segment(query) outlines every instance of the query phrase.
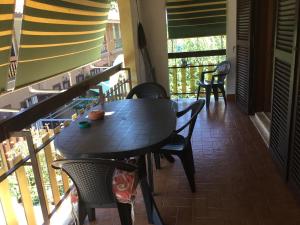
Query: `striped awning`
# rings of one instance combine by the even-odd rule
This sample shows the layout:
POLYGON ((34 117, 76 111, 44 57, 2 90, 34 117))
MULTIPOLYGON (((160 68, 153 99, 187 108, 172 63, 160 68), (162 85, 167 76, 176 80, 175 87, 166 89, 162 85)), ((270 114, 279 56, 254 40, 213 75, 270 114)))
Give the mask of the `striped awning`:
POLYGON ((167 8, 168 28, 169 38, 172 39, 180 38, 201 37, 205 36, 226 35, 226 0, 167 0, 167 8))
POLYGON ((23 21, 21 35, 20 54, 16 82, 16 87, 20 87, 68 71, 96 60, 100 59, 101 46, 103 42, 108 13, 110 6, 109 0, 26 0, 25 4, 23 21))
POLYGON ((0 90, 2 90, 6 88, 7 80, 8 76, 8 72, 10 57, 12 41, 13 18, 14 9, 14 5, 15 1, 13 0, 0 0, 0 90))

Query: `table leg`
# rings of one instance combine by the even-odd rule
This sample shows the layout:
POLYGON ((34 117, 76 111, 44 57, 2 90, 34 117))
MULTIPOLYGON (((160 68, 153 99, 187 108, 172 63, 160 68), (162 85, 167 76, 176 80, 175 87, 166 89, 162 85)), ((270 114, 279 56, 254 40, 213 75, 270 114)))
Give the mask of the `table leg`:
POLYGON ((145 157, 141 157, 140 156, 138 165, 139 169, 139 173, 141 188, 144 199, 145 204, 148 218, 148 222, 152 224, 159 225, 164 225, 164 223, 161 217, 152 195, 151 189, 147 181, 147 173, 145 157))
POLYGON ((152 153, 148 153, 146 154, 147 170, 147 174, 148 182, 150 189, 153 194, 154 191, 154 186, 153 177, 153 173, 152 158, 151 159, 152 153))

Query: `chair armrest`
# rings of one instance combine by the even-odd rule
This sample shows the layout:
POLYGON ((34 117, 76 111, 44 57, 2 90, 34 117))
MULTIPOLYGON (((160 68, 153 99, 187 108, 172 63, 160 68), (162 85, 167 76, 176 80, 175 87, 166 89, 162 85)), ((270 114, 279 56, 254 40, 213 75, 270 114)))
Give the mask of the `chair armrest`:
POLYGON ((176 113, 177 118, 178 118, 184 115, 185 114, 191 109, 192 105, 189 106, 183 110, 176 113))
POLYGON ((196 114, 192 116, 183 126, 176 130, 175 129, 175 133, 177 133, 177 134, 184 130, 196 116, 199 116, 196 114))
POLYGON ((217 69, 210 71, 203 71, 202 74, 210 73, 214 73, 216 70, 217 69))
POLYGON ((220 74, 216 74, 212 75, 212 77, 216 77, 227 76, 227 74, 221 73, 220 74))
POLYGON ((57 160, 52 162, 51 167, 54 169, 62 169, 63 165, 65 162, 65 160, 63 159, 59 159, 57 160))
POLYGON ((203 83, 204 79, 204 75, 208 73, 212 73, 216 72, 217 68, 213 69, 215 70, 206 71, 202 71, 201 76, 200 74, 200 79, 203 83))
MULTIPOLYGON (((185 129, 196 116, 198 116, 198 114, 194 114, 194 115, 190 117, 190 118, 183 126, 173 132, 178 133, 185 129)), ((193 106, 196 102, 195 103, 192 104, 185 109, 179 112, 177 112, 177 118, 181 117, 182 116, 192 109, 193 106)), ((203 100, 198 100, 197 102, 202 102, 201 103, 201 108, 200 110, 204 107, 205 103, 205 101, 203 100)))

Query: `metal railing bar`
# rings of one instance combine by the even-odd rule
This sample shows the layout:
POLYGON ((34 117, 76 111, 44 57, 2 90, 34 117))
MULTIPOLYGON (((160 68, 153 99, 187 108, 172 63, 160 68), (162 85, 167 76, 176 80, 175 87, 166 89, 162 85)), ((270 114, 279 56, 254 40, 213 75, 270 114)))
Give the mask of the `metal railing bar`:
POLYGON ((219 49, 221 50, 216 50, 200 51, 184 52, 180 52, 168 53, 168 57, 169 59, 182 58, 201 57, 220 56, 226 55, 226 49, 219 49))
POLYGON ((206 67, 213 66, 217 66, 217 64, 210 64, 208 65, 194 65, 180 66, 172 66, 167 68, 172 69, 173 69, 176 68, 174 69, 179 68, 177 69, 182 68, 191 68, 206 67))
POLYGON ((66 104, 64 108, 59 109, 52 114, 51 114, 47 117, 45 118, 49 118, 58 116, 64 113, 69 110, 70 110, 71 107, 74 107, 80 104, 81 103, 77 101, 73 101, 78 98, 74 98, 76 99, 73 99, 71 103, 67 104, 66 104))
MULTIPOLYGON (((3 174, 0 177, 0 183, 4 180, 9 176, 15 172, 16 170, 22 166, 26 165, 27 161, 30 159, 31 159, 29 154, 28 156, 18 162, 11 168, 3 174)), ((56 135, 55 135, 51 137, 41 145, 38 147, 34 149, 36 155, 38 153, 48 145, 55 139, 56 135)), ((13 135, 13 136, 18 137, 23 137, 25 136, 21 133, 28 132, 30 131, 22 131, 20 132, 15 132, 13 135)), ((29 146, 28 147, 29 149, 29 146)))
POLYGON ((0 183, 4 181, 7 177, 13 174, 16 170, 22 166, 24 166, 29 159, 30 159, 30 155, 27 156, 18 162, 11 168, 4 173, 0 176, 0 183))
POLYGON ((97 98, 77 98, 72 101, 93 101, 99 99, 97 98))
POLYGON ((56 135, 54 135, 48 139, 42 144, 36 148, 34 150, 36 154, 38 153, 53 141, 56 137, 56 135))
POLYGON ((127 71, 128 75, 128 78, 130 90, 132 89, 132 83, 131 76, 131 72, 130 68, 127 67, 120 69, 123 70, 127 71))
POLYGON ((68 121, 72 121, 72 119, 67 118, 57 119, 54 118, 50 119, 41 119, 38 121, 43 122, 59 122, 62 121, 60 122, 68 121))
POLYGON ((37 156, 37 151, 35 150, 33 140, 30 131, 25 131, 23 132, 27 142, 29 153, 31 160, 35 183, 36 186, 39 199, 43 217, 44 221, 44 224, 48 225, 50 221, 48 216, 48 212, 47 205, 48 204, 46 200, 47 196, 43 189, 42 178, 39 170, 39 166, 37 156))

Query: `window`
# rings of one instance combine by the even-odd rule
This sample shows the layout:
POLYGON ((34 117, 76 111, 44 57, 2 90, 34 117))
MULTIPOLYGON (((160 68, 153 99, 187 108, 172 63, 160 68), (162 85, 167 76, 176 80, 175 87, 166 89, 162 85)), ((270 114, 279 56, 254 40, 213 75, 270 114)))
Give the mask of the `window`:
POLYGON ((83 81, 84 79, 84 75, 82 74, 80 74, 76 76, 76 83, 79 83, 83 81))
POLYGON ((58 83, 54 85, 53 85, 52 89, 55 90, 62 90, 61 85, 62 84, 58 83))
POLYGON ((66 81, 63 81, 62 85, 63 83, 63 89, 67 89, 71 87, 70 81, 68 80, 64 80, 66 81))

